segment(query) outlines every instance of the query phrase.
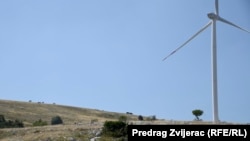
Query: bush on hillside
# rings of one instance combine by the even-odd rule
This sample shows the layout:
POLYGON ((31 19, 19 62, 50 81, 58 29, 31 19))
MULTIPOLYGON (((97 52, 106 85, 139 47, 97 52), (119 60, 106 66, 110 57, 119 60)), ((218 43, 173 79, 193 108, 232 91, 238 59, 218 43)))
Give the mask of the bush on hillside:
POLYGON ((6 121, 4 116, 2 115, 0 115, 0 128, 4 128, 6 124, 6 121))
POLYGON ((151 121, 157 120, 156 116, 154 115, 152 116, 150 116, 146 118, 146 120, 151 121))
POLYGON ((45 121, 42 121, 42 119, 38 119, 40 120, 34 122, 33 125, 34 126, 44 126, 49 124, 45 121))
POLYGON ((139 115, 138 118, 138 120, 142 121, 143 120, 143 116, 141 115, 139 115))
POLYGON ((106 121, 104 124, 102 132, 102 135, 107 136, 116 137, 116 138, 120 137, 124 137, 127 136, 127 124, 125 122, 119 121, 106 121))
POLYGON ((118 119, 119 121, 124 122, 126 123, 127 121, 127 117, 125 116, 120 116, 118 119))
POLYGON ((15 121, 10 120, 6 121, 4 115, 0 115, 0 128, 19 128, 24 127, 24 123, 23 125, 22 121, 16 119, 15 121))
POLYGON ((51 121, 51 125, 63 124, 63 121, 60 116, 54 116, 56 117, 52 117, 51 121))

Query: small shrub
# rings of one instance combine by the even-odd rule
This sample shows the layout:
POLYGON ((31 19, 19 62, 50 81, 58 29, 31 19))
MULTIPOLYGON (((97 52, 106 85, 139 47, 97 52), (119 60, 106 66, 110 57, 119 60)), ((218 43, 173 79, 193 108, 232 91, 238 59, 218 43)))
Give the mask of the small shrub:
POLYGON ((6 124, 6 121, 4 116, 2 115, 0 115, 0 128, 4 128, 6 124))
POLYGON ((51 125, 63 124, 63 121, 60 116, 56 116, 52 118, 51 121, 51 125))
POLYGON ((34 126, 44 126, 49 124, 45 121, 42 121, 40 118, 39 120, 34 122, 33 125, 34 126))
POLYGON ((12 127, 16 128, 20 127, 24 127, 24 126, 23 122, 17 119, 16 119, 13 124, 12 127))
POLYGON ((143 116, 139 115, 138 118, 138 120, 142 121, 143 120, 143 116))
POLYGON ((119 137, 123 137, 127 135, 127 124, 121 121, 106 121, 104 124, 102 132, 102 135, 106 136, 117 137, 115 138, 119 137))
POLYGON ((157 120, 156 116, 154 114, 151 118, 151 120, 157 120))
POLYGON ((152 121, 157 120, 157 119, 155 115, 151 116, 150 116, 145 119, 148 121, 152 121))
POLYGON ((3 122, 5 122, 6 121, 4 115, 0 115, 0 123, 3 122))
POLYGON ((15 121, 10 120, 6 121, 3 115, 0 115, 0 128, 17 128, 24 127, 24 125, 22 121, 16 119, 15 121))
POLYGON ((120 116, 118 120, 122 122, 126 122, 125 123, 127 122, 127 117, 125 116, 120 116))

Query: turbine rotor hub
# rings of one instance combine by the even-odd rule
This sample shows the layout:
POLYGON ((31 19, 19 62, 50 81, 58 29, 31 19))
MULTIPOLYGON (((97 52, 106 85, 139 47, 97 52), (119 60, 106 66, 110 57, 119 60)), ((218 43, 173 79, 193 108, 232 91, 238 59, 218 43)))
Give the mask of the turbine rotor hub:
POLYGON ((209 18, 213 20, 219 19, 217 18, 220 17, 216 14, 214 13, 209 13, 207 14, 208 18, 209 18))

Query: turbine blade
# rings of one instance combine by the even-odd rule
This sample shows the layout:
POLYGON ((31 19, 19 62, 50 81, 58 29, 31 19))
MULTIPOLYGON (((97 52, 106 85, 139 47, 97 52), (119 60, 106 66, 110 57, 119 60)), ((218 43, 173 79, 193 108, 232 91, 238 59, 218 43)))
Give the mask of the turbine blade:
POLYGON ((211 21, 207 24, 201 29, 190 38, 184 43, 179 47, 177 48, 173 51, 167 56, 161 61, 163 61, 167 59, 169 57, 175 53, 189 42, 199 34, 212 24, 212 21, 211 21))
POLYGON ((219 14, 219 7, 218 0, 215 0, 215 11, 218 16, 219 14))
POLYGON ((243 27, 241 27, 237 25, 222 18, 218 16, 218 19, 216 20, 218 20, 225 23, 235 27, 246 32, 250 33, 250 31, 247 30, 242 28, 243 27))

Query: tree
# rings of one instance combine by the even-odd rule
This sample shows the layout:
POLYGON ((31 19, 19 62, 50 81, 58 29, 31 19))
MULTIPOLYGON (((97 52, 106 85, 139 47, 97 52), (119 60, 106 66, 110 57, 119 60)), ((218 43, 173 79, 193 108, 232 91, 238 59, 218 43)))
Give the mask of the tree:
POLYGON ((51 125, 62 124, 63 124, 63 121, 60 116, 56 116, 52 118, 51 121, 51 125))
POLYGON ((196 109, 192 111, 193 115, 197 118, 195 120, 199 121, 202 120, 198 117, 201 116, 203 113, 203 111, 199 109, 196 109))

